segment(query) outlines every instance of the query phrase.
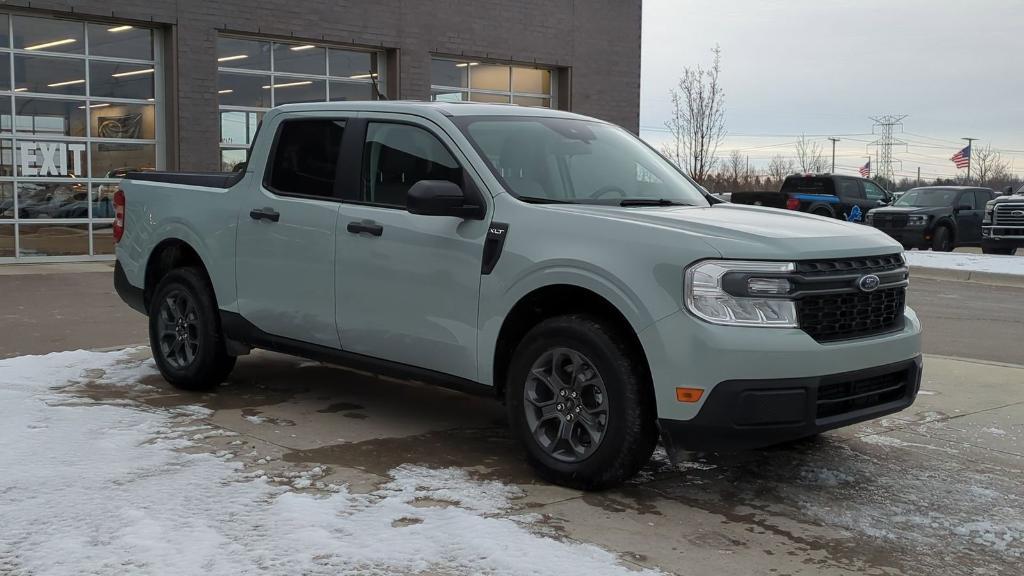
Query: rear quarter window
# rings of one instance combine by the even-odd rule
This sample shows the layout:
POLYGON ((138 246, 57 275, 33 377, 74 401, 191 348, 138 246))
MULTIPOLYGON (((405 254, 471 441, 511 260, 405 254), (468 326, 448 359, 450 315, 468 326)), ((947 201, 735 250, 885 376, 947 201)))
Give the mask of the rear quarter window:
POLYGON ((807 177, 790 177, 785 180, 782 187, 782 192, 810 194, 816 194, 835 195, 835 189, 833 181, 829 178, 807 177))

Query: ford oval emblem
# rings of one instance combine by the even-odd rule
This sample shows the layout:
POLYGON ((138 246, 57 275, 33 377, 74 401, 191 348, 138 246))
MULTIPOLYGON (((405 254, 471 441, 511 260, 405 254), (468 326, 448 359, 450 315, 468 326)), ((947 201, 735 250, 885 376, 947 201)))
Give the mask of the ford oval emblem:
POLYGON ((873 292, 880 286, 880 279, 876 275, 870 274, 861 277, 858 282, 859 289, 864 292, 873 292))
POLYGON ((1024 217, 1024 210, 1015 210, 1010 213, 1012 215, 1010 216, 1020 217, 1024 217))

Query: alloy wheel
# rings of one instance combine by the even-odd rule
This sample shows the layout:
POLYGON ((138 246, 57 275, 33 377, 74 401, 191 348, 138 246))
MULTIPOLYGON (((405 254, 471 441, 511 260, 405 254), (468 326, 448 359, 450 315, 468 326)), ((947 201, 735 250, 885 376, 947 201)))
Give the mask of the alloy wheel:
POLYGON ((200 328, 197 308, 192 297, 183 290, 173 290, 167 294, 160 306, 157 322, 158 340, 163 357, 174 369, 184 369, 191 365, 198 354, 200 343, 200 328))
POLYGON ((594 365, 585 355, 568 348, 554 348, 541 355, 531 366, 524 389, 524 407, 527 424, 534 439, 543 450, 559 461, 574 463, 586 459, 598 448, 607 431, 609 413, 607 391, 604 381, 594 365))

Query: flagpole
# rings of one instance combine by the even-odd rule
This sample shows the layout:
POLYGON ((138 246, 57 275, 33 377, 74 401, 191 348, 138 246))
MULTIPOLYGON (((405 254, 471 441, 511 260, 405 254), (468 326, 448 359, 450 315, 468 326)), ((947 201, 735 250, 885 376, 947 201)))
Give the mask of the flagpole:
POLYGON ((967 160, 968 160, 967 167, 967 183, 971 182, 970 181, 971 171, 971 166, 973 158, 972 149, 972 143, 978 138, 962 138, 962 140, 966 140, 968 142, 967 151, 968 149, 967 160))

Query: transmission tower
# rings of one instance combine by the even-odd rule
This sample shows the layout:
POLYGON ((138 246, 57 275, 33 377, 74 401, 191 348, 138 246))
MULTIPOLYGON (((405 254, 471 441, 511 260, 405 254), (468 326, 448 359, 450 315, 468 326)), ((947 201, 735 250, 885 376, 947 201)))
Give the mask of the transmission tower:
POLYGON ((908 115, 885 115, 869 117, 874 123, 872 133, 880 137, 868 146, 876 146, 876 175, 895 183, 895 165, 901 162, 893 159, 892 151, 894 146, 907 146, 907 143, 894 137, 897 128, 900 133, 903 127, 902 122, 908 115))

